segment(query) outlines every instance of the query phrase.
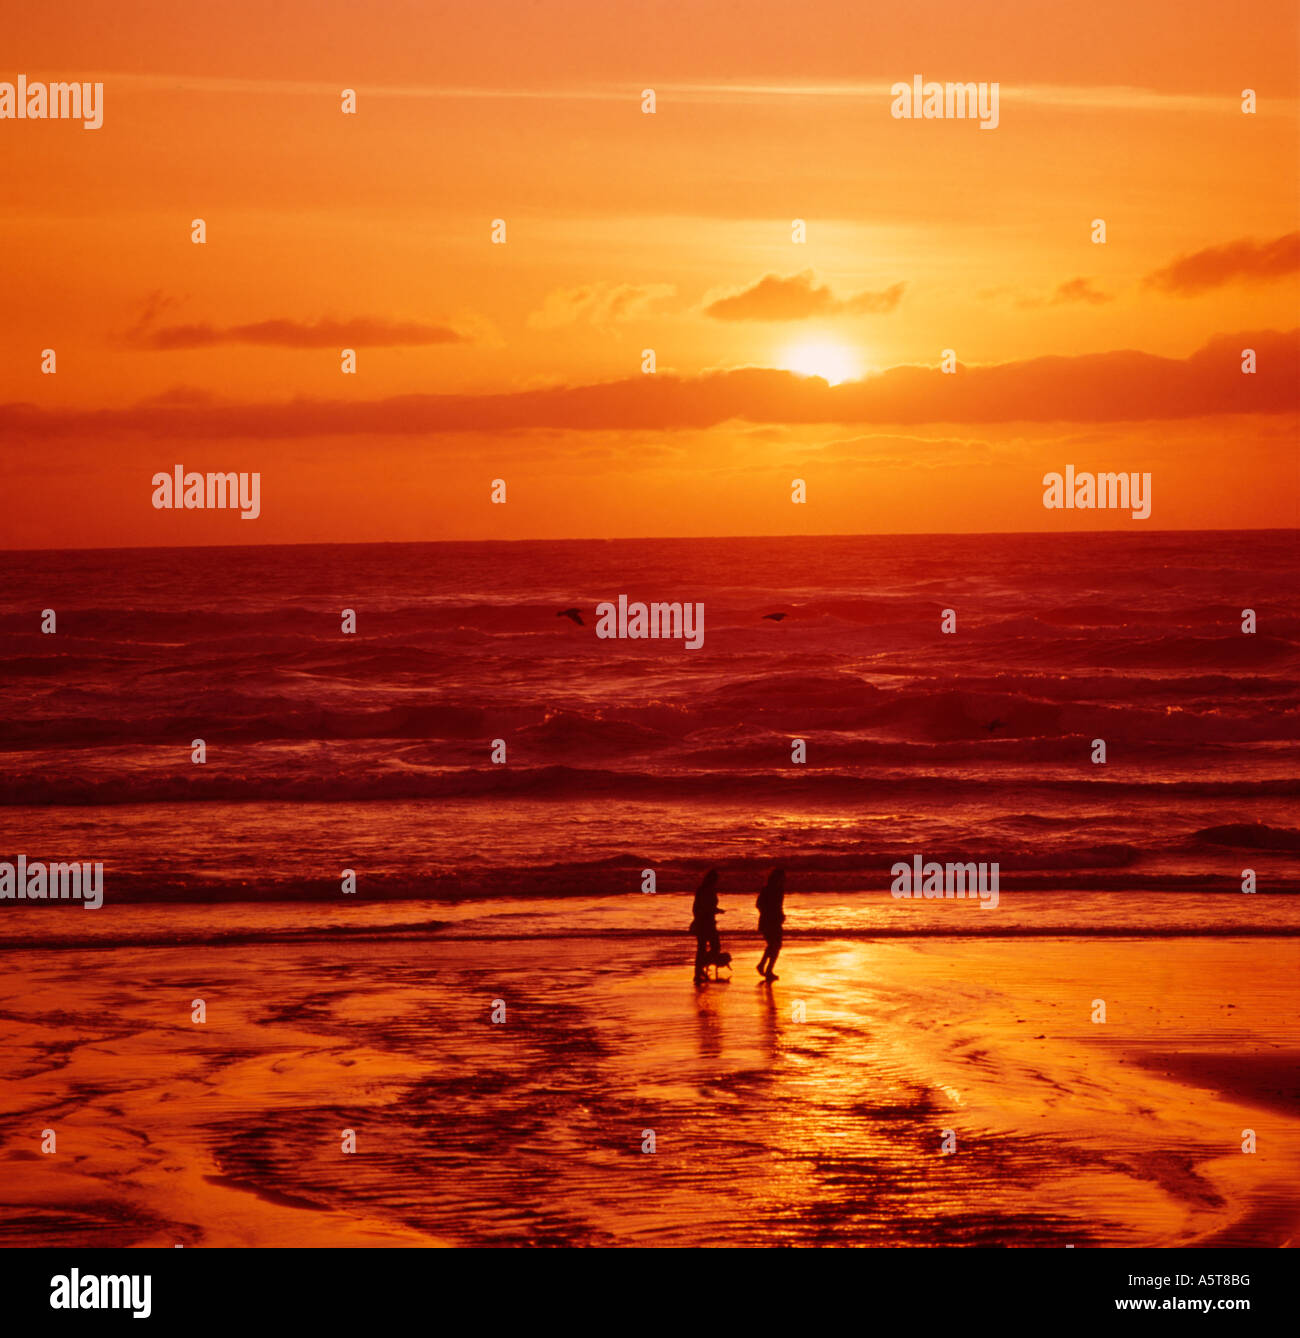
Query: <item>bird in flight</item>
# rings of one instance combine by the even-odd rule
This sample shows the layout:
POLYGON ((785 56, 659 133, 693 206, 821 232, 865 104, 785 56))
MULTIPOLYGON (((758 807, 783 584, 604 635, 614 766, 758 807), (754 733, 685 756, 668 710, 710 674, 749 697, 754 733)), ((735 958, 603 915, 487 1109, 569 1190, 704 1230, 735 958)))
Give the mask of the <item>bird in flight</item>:
POLYGON ((764 620, 782 621, 789 615, 784 612, 774 612, 763 616, 764 620))
POLYGON ((572 620, 577 626, 586 626, 578 608, 569 608, 557 612, 556 617, 566 617, 572 620))

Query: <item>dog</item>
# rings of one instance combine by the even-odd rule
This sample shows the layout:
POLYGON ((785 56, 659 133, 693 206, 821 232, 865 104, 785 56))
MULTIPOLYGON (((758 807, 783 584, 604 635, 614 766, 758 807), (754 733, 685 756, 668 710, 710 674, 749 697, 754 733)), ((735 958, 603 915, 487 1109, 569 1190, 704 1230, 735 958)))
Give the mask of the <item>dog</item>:
POLYGON ((714 980, 722 979, 718 974, 719 969, 724 968, 730 969, 732 958, 730 952, 719 950, 709 953, 705 960, 705 967, 714 966, 714 980))

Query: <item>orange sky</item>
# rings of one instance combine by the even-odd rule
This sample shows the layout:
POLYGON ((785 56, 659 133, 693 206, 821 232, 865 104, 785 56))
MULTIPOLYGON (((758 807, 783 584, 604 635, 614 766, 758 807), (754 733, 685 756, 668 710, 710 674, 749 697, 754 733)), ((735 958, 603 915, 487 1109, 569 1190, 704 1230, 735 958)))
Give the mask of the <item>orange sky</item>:
POLYGON ((6 501, 0 547, 819 532, 1049 530, 1071 527, 1211 528, 1297 525, 1298 79, 1295 5, 1147 4, 911 4, 877 15, 831 0, 800 3, 236 3, 208 9, 147 4, 18 6, 5 0, 2 80, 102 80, 105 124, 0 120, 0 481, 6 501), (1152 472, 1152 518, 1044 511, 1041 476, 1066 466, 1152 472), (262 517, 153 510, 150 477, 176 465, 262 472, 262 517), (919 73, 928 79, 1000 83, 1000 124, 892 119, 889 86, 919 73), (340 374, 342 346, 357 348, 358 374, 340 374), (1240 374, 1243 347, 1258 350, 1258 374, 1240 374), (340 113, 341 89, 357 89, 358 114, 340 113), (1258 113, 1242 115, 1241 89, 1257 90, 1258 113), (507 479, 507 505, 488 500, 495 477, 507 479), (807 505, 789 501, 794 477, 807 480, 807 505), (57 350, 57 374, 41 374, 42 349, 57 350), (940 374, 942 350, 953 349, 962 369, 940 374), (850 378, 830 387, 788 369, 850 378), (189 240, 196 217, 207 221, 207 245, 189 240), (1092 219, 1106 219, 1106 245, 1091 242, 1092 219), (806 220, 807 243, 791 242, 791 220, 806 220), (506 219, 506 245, 490 242, 495 218, 506 219))

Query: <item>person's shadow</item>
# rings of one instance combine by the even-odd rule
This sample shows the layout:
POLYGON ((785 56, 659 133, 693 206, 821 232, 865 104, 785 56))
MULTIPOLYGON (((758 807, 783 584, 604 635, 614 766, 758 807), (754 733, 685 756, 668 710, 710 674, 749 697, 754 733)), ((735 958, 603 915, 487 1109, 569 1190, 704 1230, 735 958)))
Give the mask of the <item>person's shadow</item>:
POLYGON ((719 996, 707 990, 696 990, 693 996, 696 1004, 697 1038, 701 1062, 707 1071, 715 1073, 723 1052, 721 1020, 716 1010, 719 996))
POLYGON ((770 981, 762 980, 758 983, 760 1027, 766 1056, 770 1061, 774 1061, 779 1057, 781 1045, 780 1024, 777 1001, 770 981))

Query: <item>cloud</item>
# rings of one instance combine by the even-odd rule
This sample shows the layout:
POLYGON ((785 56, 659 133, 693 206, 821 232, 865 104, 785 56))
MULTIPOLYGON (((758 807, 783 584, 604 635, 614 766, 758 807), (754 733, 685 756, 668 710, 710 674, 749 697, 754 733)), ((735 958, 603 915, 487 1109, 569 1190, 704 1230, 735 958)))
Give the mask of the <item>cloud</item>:
POLYGON ((1111 295, 1093 288, 1090 280, 1085 277, 1078 277, 1059 285, 1051 300, 1053 305, 1076 302, 1085 302, 1091 304, 1100 304, 1113 300, 1111 295))
POLYGON ((1048 299, 1040 294, 1015 294, 1013 288, 1003 287, 981 290, 977 295, 983 300, 994 300, 1006 296, 1014 297, 1014 306, 1027 310, 1039 309, 1049 305, 1060 305, 1083 302, 1095 305, 1113 300, 1113 296, 1093 287, 1090 279, 1081 276, 1059 284, 1052 296, 1048 299))
POLYGON ((1241 239, 1185 255, 1145 277, 1147 285, 1172 294, 1191 296, 1234 282, 1267 282, 1300 271, 1300 232, 1293 232, 1263 243, 1248 239, 1241 239))
POLYGON ((528 317, 528 326, 537 329, 551 329, 582 322, 605 326, 646 316, 652 304, 675 294, 675 286, 667 284, 611 284, 602 282, 571 289, 554 291, 547 296, 541 308, 528 317))
POLYGON ((878 292, 863 291, 843 302, 842 307, 847 314, 870 314, 890 312, 897 306, 902 296, 906 284, 900 282, 878 292))
MULTIPOLYGON (((1126 85, 1092 84, 1021 84, 1002 90, 1004 102, 1087 112, 1209 113, 1227 118, 1240 113, 1240 101, 1233 96, 1126 85)), ((740 105, 801 100, 849 102, 858 105, 891 99, 892 77, 861 80, 845 79, 661 83, 655 86, 660 95, 680 104, 740 105)), ((626 80, 527 86, 515 79, 503 86, 438 83, 358 83, 359 97, 406 100, 602 102, 622 106, 629 95, 626 80)), ((334 82, 183 74, 131 73, 115 73, 115 84, 148 94, 195 93, 220 97, 264 95, 338 99, 339 86, 334 82)), ((1257 115, 1294 118, 1295 98, 1271 96, 1260 105, 1257 115)))
POLYGON ((452 433, 498 433, 545 428, 577 432, 702 429, 733 421, 755 424, 915 424, 1174 420, 1222 414, 1277 414, 1298 410, 1295 364, 1300 356, 1300 329, 1220 335, 1184 360, 1129 350, 960 367, 955 374, 942 374, 937 367, 908 365, 831 387, 822 379, 769 368, 748 367, 693 376, 643 375, 607 383, 471 395, 412 394, 368 401, 306 399, 267 403, 191 403, 161 398, 129 407, 97 410, 53 409, 26 404, 0 405, 0 434, 18 440, 146 434, 168 442, 241 439, 258 440, 452 433), (1241 374, 1241 349, 1256 350, 1258 373, 1241 374))
MULTIPOLYGON (((1175 89, 1160 89, 1130 85, 1086 84, 1003 85, 1001 97, 1006 104, 1052 108, 1087 113, 1206 113, 1226 118, 1240 114, 1240 98, 1216 93, 1194 94, 1175 89)), ((863 104, 892 98, 893 79, 855 81, 837 80, 808 81, 700 83, 661 86, 661 91, 677 100, 758 104, 770 100, 835 100, 863 104)), ((1257 113, 1294 118, 1295 97, 1266 98, 1257 113)))
POLYGON ((378 318, 325 319, 310 323, 281 318, 225 327, 202 323, 153 327, 147 316, 129 335, 129 341, 138 347, 163 351, 192 349, 231 344, 244 344, 300 349, 359 347, 407 347, 466 342, 465 337, 451 327, 415 322, 392 321, 378 318))
POLYGON ((945 436, 927 437, 889 433, 875 433, 848 439, 832 441, 806 450, 806 454, 820 462, 876 467, 939 468, 958 460, 964 465, 992 460, 996 453, 992 443, 976 438, 945 436))
POLYGON ((709 303, 705 308, 705 314, 719 320, 793 321, 832 315, 888 313, 897 306, 906 285, 899 283, 879 292, 865 291, 847 299, 838 299, 828 286, 817 284, 813 270, 809 270, 786 278, 773 274, 766 275, 747 288, 709 303))

